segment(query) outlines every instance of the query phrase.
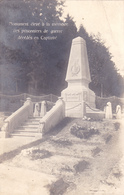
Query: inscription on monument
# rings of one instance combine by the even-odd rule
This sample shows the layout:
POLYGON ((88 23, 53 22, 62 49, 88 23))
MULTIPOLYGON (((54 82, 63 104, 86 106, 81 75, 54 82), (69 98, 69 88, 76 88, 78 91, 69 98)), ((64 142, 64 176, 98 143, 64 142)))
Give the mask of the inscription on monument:
POLYGON ((81 101, 81 93, 67 93, 66 96, 66 101, 71 102, 77 102, 81 101))

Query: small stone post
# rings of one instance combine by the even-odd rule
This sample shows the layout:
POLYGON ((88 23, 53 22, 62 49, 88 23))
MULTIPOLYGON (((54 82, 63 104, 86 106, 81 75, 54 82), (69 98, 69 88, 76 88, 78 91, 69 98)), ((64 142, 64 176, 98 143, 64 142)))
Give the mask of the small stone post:
POLYGON ((121 106, 119 105, 117 105, 116 110, 116 119, 121 119, 122 115, 121 114, 121 106))
POLYGON ((40 115, 39 111, 40 109, 39 108, 39 104, 37 103, 35 104, 34 115, 33 113, 34 117, 38 117, 40 115))
POLYGON ((58 101, 56 103, 62 102, 63 106, 63 114, 62 112, 63 115, 63 119, 65 116, 65 103, 63 99, 63 97, 58 97, 58 101))
POLYGON ((46 112, 46 102, 44 101, 42 101, 41 108, 40 116, 42 117, 45 116, 46 112))
POLYGON ((8 131, 9 123, 8 121, 4 121, 4 124, 1 129, 1 138, 8 138, 9 137, 9 133, 11 132, 8 131))
POLYGON ((29 116, 32 116, 33 114, 33 104, 31 100, 32 99, 28 97, 26 100, 27 101, 23 104, 29 104, 30 105, 29 116))
POLYGON ((108 102, 105 109, 105 118, 108 119, 112 119, 112 107, 111 102, 108 102))

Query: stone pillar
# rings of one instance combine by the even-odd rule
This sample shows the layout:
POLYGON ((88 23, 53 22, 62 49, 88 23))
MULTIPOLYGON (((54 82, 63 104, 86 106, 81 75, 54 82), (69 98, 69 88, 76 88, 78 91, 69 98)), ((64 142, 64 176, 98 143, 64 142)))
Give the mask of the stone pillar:
POLYGON ((40 112, 39 104, 37 102, 35 105, 34 111, 34 115, 33 113, 34 117, 36 117, 40 116, 39 110, 40 112))
POLYGON ((108 119, 112 119, 113 118, 112 115, 112 107, 111 102, 108 102, 105 108, 105 118, 108 119))
POLYGON ((23 104, 29 104, 30 105, 29 116, 32 117, 33 115, 33 101, 32 103, 31 98, 28 97, 26 100, 27 101, 23 104))
POLYGON ((122 118, 122 114, 121 107, 122 106, 118 105, 116 107, 116 117, 117 119, 121 119, 122 118))
POLYGON ((78 38, 73 39, 71 49, 68 66, 66 78, 65 80, 67 81, 68 85, 68 87, 64 90, 61 92, 61 96, 62 96, 65 102, 65 108, 66 116, 80 118, 84 116, 84 102, 85 102, 92 107, 95 108, 95 93, 89 89, 89 84, 91 81, 89 66, 88 60, 87 53, 86 43, 84 39, 80 37, 76 37, 78 38))
POLYGON ((46 112, 46 102, 44 101, 42 101, 41 106, 41 110, 40 115, 41 117, 45 116, 46 112))
POLYGON ((30 99, 29 97, 25 99, 27 100, 23 103, 26 104, 28 103, 29 105, 31 102, 31 97, 30 99))
POLYGON ((10 133, 8 129, 9 129, 9 121, 4 121, 4 124, 1 129, 1 133, 0 134, 1 138, 9 138, 10 134, 10 133))
POLYGON ((58 102, 57 100, 56 104, 59 104, 61 101, 63 105, 62 113, 62 116, 64 119, 65 115, 65 103, 62 97, 58 97, 58 102))

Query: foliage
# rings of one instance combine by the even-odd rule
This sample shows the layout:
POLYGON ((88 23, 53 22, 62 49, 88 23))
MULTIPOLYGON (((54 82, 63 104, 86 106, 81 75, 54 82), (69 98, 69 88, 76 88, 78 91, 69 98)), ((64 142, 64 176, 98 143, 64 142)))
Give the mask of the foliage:
MULTIPOLYGON (((75 24, 69 16, 65 20, 61 20, 63 9, 63 1, 55 0, 44 0, 39 1, 21 1, 13 2, 13 4, 2 3, 2 5, 0 8, 1 18, 3 33, 1 33, 1 46, 2 50, 1 55, 1 64, 4 68, 9 76, 9 71, 7 71, 7 64, 11 64, 13 73, 20 81, 17 82, 15 93, 23 92, 27 92, 33 94, 46 94, 50 93, 59 94, 62 89, 64 88, 65 84, 64 80, 65 76, 69 53, 69 49, 71 45, 71 40, 74 38, 77 31, 75 24), (48 32, 42 36, 50 36, 51 26, 46 26, 46 22, 50 24, 53 22, 67 22, 69 23, 67 27, 57 27, 57 30, 63 29, 62 34, 58 34, 57 40, 51 41, 29 41, 17 40, 17 34, 13 32, 14 27, 8 24, 11 22, 27 22, 30 24, 33 22, 37 22, 39 21, 45 25, 39 27, 42 30, 48 30, 48 32), (68 30, 71 29, 71 31, 68 30)), ((6 89, 5 82, 6 84, 5 78, 2 78, 2 88, 6 89)), ((36 26, 30 26, 29 29, 36 29, 36 26)), ((13 83, 13 80, 11 76, 10 83, 13 83)), ((21 29, 25 29, 25 27, 21 27, 21 29)), ((34 36, 38 36, 35 33, 34 36)), ((6 93, 9 91, 3 91, 6 93)), ((54 27, 51 28, 54 29, 54 27)))
POLYGON ((60 20, 60 18, 62 15, 63 11, 64 1, 62 0, 39 0, 41 1, 37 0, 34 1, 30 0, 24 0, 25 3, 28 4, 32 14, 32 16, 40 18, 41 21, 45 23, 45 22, 49 22, 60 20))
POLYGON ((70 127, 70 130, 71 134, 72 134, 81 139, 89 139, 94 135, 98 135, 99 134, 99 130, 94 127, 91 126, 90 128, 78 125, 79 124, 75 123, 70 127))
POLYGON ((122 76, 118 73, 114 63, 112 60, 112 56, 109 50, 110 49, 105 46, 105 42, 102 39, 100 33, 97 34, 99 35, 88 35, 88 34, 83 26, 80 26, 80 28, 78 34, 86 40, 88 55, 90 70, 91 74, 91 78, 92 82, 90 83, 90 87, 94 92, 95 90, 96 95, 103 96, 119 96, 122 94, 123 84, 123 80, 122 76))

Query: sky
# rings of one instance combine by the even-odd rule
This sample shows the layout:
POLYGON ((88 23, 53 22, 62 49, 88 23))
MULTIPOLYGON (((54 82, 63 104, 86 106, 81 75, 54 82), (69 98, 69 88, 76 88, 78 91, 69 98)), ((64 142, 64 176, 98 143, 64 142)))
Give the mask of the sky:
POLYGON ((76 23, 76 25, 79 29, 80 24, 83 24, 89 34, 93 34, 92 33, 97 35, 99 33, 101 34, 101 38, 105 41, 105 45, 110 48, 109 49, 110 53, 112 53, 113 58, 112 59, 115 63, 115 64, 118 70, 119 69, 121 74, 124 75, 124 1, 122 0, 106 0, 108 1, 102 0, 73 0, 66 0, 65 3, 66 7, 64 9, 64 15, 67 15, 68 12, 73 18, 76 23))

